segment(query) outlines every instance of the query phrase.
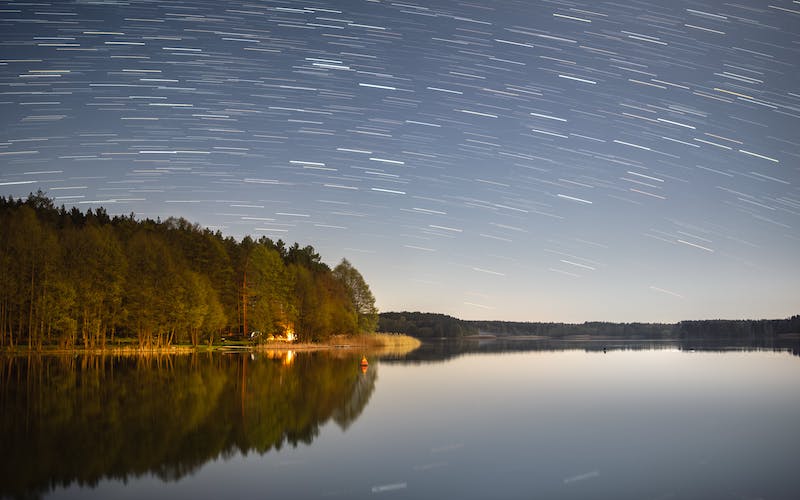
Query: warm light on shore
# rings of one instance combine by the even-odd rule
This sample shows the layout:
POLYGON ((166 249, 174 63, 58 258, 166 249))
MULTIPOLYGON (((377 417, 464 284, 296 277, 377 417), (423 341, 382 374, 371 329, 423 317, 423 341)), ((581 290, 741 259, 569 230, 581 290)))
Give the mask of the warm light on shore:
POLYGON ((296 339, 293 326, 292 325, 287 323, 288 324, 283 325, 285 339, 289 342, 294 342, 296 339))

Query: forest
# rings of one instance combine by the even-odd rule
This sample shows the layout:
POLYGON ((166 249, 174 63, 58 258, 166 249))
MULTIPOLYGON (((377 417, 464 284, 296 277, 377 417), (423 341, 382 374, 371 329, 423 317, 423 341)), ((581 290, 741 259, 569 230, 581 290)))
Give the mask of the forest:
POLYGON ((478 334, 478 329, 467 322, 448 315, 433 313, 411 312, 384 312, 379 315, 379 330, 383 332, 390 332, 401 333, 422 339, 431 338, 455 338, 478 334))
POLYGON ((379 315, 379 327, 381 331, 398 332, 421 338, 458 338, 481 334, 511 337, 520 336, 532 336, 559 339, 580 337, 595 337, 637 340, 650 340, 729 339, 754 340, 800 334, 800 314, 784 319, 732 320, 704 320, 682 321, 673 324, 665 323, 633 323, 587 322, 578 324, 533 322, 483 321, 468 321, 441 314, 414 312, 386 312, 379 315))
POLYGON ((54 201, 40 191, 24 200, 0 197, 0 349, 24 345, 33 350, 51 345, 63 348, 102 348, 125 341, 141 348, 165 347, 177 344, 211 345, 223 336, 253 337, 257 341, 290 337, 302 342, 319 342, 340 334, 349 335, 374 331, 378 321, 375 299, 362 275, 345 258, 332 270, 311 246, 288 245, 265 237, 255 240, 248 235, 240 241, 178 218, 137 220, 134 214, 111 217, 102 207, 84 212, 76 208, 55 207, 54 201))

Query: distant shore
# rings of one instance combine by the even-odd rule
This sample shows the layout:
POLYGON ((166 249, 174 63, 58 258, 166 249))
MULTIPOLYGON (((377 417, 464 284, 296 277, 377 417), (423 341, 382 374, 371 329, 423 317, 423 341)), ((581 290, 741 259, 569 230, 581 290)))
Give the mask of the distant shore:
POLYGON ((402 355, 412 351, 422 344, 418 339, 404 334, 382 333, 348 336, 335 336, 325 342, 313 343, 305 343, 277 341, 254 344, 239 342, 225 344, 203 345, 194 346, 182 344, 158 347, 140 347, 136 345, 109 345, 97 348, 85 348, 79 347, 66 349, 55 346, 45 346, 41 349, 29 349, 27 345, 16 346, 12 349, 0 349, 0 355, 44 355, 71 354, 127 356, 171 355, 190 354, 200 352, 253 352, 276 351, 313 351, 334 350, 355 351, 381 355, 402 355))

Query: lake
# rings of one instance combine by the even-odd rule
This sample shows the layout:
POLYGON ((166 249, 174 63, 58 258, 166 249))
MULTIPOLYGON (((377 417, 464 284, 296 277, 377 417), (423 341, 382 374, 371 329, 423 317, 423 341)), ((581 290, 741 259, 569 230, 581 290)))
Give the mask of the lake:
POLYGON ((627 499, 708 498, 796 499, 800 488, 800 350, 795 346, 756 349, 717 343, 692 346, 664 343, 489 342, 427 344, 405 358, 372 359, 365 373, 359 366, 359 353, 317 352, 225 353, 143 357, 78 356, 0 357, 0 450, 0 496, 83 499, 132 498, 519 498, 610 498, 627 499))

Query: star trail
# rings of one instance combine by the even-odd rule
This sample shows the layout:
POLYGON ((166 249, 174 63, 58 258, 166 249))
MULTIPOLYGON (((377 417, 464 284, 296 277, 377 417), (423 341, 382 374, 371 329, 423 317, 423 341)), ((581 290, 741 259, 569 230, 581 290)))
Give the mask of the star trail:
POLYGON ((447 313, 464 318, 542 321, 674 321, 682 319, 783 317, 799 312, 800 264, 800 1, 731 2, 429 1, 86 1, 0 2, 0 194, 19 197, 41 188, 58 203, 150 218, 180 216, 239 239, 247 234, 313 245, 331 265, 346 256, 365 275, 382 310, 419 310, 447 313))

